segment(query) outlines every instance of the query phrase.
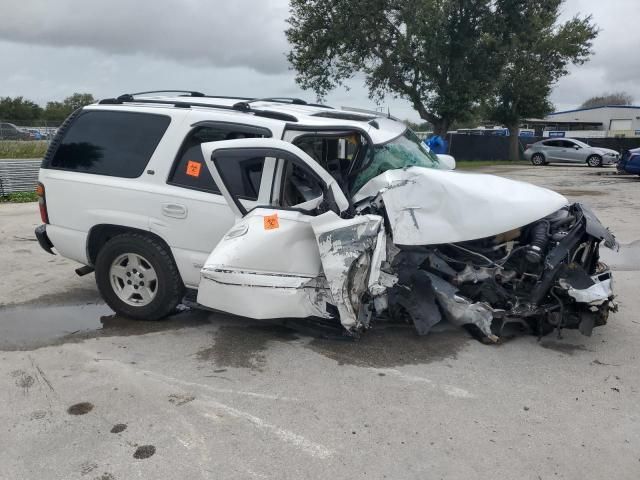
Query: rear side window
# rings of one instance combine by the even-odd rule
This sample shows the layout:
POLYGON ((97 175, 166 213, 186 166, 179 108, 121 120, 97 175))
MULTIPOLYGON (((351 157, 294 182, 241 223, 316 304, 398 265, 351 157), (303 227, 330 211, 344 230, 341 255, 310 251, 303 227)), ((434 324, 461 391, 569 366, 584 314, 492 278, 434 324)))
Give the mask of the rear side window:
POLYGON ((561 141, 559 140, 553 140, 549 141, 543 142, 543 145, 550 147, 561 147, 561 141))
POLYGON ((201 148, 202 143, 245 138, 271 137, 271 132, 263 128, 245 125, 216 122, 204 122, 196 126, 186 137, 178 154, 168 181, 169 184, 206 192, 219 194, 220 191, 209 171, 205 163, 201 148))
POLYGON ((63 137, 50 163, 47 167, 95 174, 129 178, 134 178, 141 175, 170 123, 170 117, 162 115, 127 112, 103 111, 85 111, 77 117, 63 137))

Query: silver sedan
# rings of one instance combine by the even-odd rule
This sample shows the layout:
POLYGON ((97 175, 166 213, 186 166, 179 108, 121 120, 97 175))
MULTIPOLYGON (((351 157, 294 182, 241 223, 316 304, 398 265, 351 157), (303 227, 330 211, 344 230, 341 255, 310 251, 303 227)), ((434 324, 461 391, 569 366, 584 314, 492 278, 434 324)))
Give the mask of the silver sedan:
POLYGON ((545 165, 549 163, 585 163, 591 167, 616 164, 619 158, 619 153, 614 150, 603 148, 593 147, 583 142, 573 139, 564 138, 562 139, 550 139, 544 140, 528 145, 524 153, 526 159, 530 161, 534 165, 538 166, 545 165))

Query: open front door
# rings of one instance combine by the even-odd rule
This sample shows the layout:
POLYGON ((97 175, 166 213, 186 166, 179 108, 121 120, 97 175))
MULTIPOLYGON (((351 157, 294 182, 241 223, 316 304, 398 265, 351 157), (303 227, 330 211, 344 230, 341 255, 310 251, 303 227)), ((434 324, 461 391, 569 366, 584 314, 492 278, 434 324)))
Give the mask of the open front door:
POLYGON ((210 308, 256 319, 317 317, 328 318, 339 316, 344 327, 352 331, 368 322, 367 293, 377 281, 385 249, 382 217, 365 215, 349 219, 340 218, 349 208, 349 203, 334 179, 303 151, 288 143, 272 139, 242 139, 202 144, 202 148, 207 167, 237 219, 236 223, 219 242, 202 268, 197 302, 210 308), (258 206, 251 209, 243 202, 243 191, 250 184, 260 185, 258 206), (255 168, 247 171, 246 166, 260 164, 267 166, 260 172, 255 168))

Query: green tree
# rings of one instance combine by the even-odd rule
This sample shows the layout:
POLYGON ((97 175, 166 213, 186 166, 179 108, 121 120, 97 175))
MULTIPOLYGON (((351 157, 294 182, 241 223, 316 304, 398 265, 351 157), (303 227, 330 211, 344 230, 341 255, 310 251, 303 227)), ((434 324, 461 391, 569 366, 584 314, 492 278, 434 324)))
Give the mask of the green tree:
POLYGON ((43 112, 43 119, 48 122, 57 123, 62 122, 68 115, 68 109, 64 106, 62 102, 55 101, 47 102, 46 106, 43 112))
POLYGON ((523 118, 541 118, 554 109, 548 98, 556 81, 568 73, 568 65, 573 64, 581 64, 588 60, 591 53, 592 42, 598 32, 590 16, 583 18, 575 17, 563 23, 557 21, 564 0, 496 0, 495 31, 500 33, 500 41, 503 46, 501 55, 505 61, 497 76, 498 80, 495 92, 487 102, 489 118, 506 126, 510 132, 510 160, 520 160, 518 136, 520 123, 523 118))
POLYGON ((35 103, 20 96, 15 98, 7 97, 0 98, 0 119, 11 122, 17 123, 24 126, 32 124, 41 117, 42 112, 42 108, 35 103))
POLYGON ((585 101, 581 106, 581 108, 590 108, 611 105, 632 105, 633 101, 633 97, 626 92, 621 91, 621 92, 608 93, 598 96, 594 96, 585 101))
POLYGON ((88 93, 75 93, 68 97, 63 100, 63 105, 72 111, 90 104, 95 103, 95 100, 92 94, 88 93))
POLYGON ((46 107, 43 113, 43 118, 49 122, 60 123, 75 110, 84 106, 91 104, 95 102, 93 95, 88 93, 74 93, 74 94, 66 98, 62 102, 56 101, 51 101, 46 104, 46 107))
POLYGON ((364 76, 371 98, 380 98, 387 93, 408 100, 423 120, 433 125, 435 133, 444 134, 453 122, 466 120, 471 109, 492 87, 495 81, 495 72, 502 61, 493 31, 493 0, 292 0, 286 35, 292 47, 287 58, 297 73, 296 80, 303 89, 313 89, 320 99, 338 85, 343 85, 358 74, 364 76))

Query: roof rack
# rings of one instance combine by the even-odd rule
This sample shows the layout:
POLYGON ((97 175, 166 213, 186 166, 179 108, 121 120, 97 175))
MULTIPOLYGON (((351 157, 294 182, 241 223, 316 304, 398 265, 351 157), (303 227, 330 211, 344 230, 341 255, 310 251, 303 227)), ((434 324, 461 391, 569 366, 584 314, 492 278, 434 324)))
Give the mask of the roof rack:
POLYGON ((177 89, 176 90, 170 89, 165 90, 158 90, 138 92, 129 94, 127 95, 135 96, 151 94, 164 93, 178 93, 183 94, 179 96, 209 98, 232 99, 245 100, 249 101, 256 100, 252 97, 228 96, 208 95, 198 91, 183 90, 177 89))
MULTIPOLYGON (((314 103, 309 103, 304 100, 298 98, 290 97, 269 97, 265 98, 259 98, 251 99, 248 103, 258 102, 262 101, 266 102, 283 103, 297 105, 301 105, 317 107, 321 108, 332 109, 332 107, 320 104, 314 103)), ((235 98, 240 98, 239 96, 235 98)))
POLYGON ((205 97, 205 94, 197 91, 184 90, 176 89, 177 90, 170 89, 165 90, 158 90, 138 92, 129 94, 127 95, 135 96, 140 95, 160 93, 177 93, 188 94, 185 96, 198 97, 205 97))
POLYGON ((195 102, 163 100, 161 99, 137 99, 131 94, 125 94, 115 98, 110 98, 101 100, 97 103, 107 105, 121 105, 127 103, 152 104, 155 105, 172 105, 177 108, 184 108, 199 107, 229 110, 244 113, 251 113, 257 116, 276 119, 293 122, 298 122, 298 119, 294 116, 286 113, 276 112, 265 110, 256 110, 251 108, 247 102, 239 102, 232 106, 211 104, 195 102))
POLYGON ((291 97, 269 97, 265 98, 259 98, 251 100, 251 102, 265 101, 266 102, 286 103, 298 105, 307 105, 308 103, 302 99, 291 97))

